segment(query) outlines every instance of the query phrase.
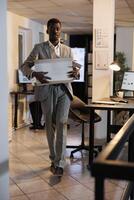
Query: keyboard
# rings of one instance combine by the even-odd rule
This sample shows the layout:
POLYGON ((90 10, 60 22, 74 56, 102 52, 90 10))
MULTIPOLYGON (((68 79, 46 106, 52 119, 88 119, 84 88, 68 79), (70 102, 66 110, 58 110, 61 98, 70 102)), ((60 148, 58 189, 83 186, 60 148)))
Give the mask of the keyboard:
POLYGON ((128 100, 118 97, 110 97, 111 100, 115 102, 124 103, 128 103, 128 100))
POLYGON ((93 101, 92 103, 97 104, 101 104, 114 105, 119 104, 119 102, 114 101, 110 100, 106 101, 108 100, 95 100, 97 101, 93 101))

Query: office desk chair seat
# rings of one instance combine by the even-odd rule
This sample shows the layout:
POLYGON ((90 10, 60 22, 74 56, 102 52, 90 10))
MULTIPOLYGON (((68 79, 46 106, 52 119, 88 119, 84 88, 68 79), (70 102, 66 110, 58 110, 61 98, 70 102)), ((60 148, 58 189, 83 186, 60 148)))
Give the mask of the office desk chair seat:
MULTIPOLYGON (((74 98, 72 102, 71 103, 69 114, 69 118, 73 119, 75 121, 80 123, 81 124, 82 124, 81 140, 81 144, 76 146, 72 145, 68 145, 65 147, 70 148, 76 148, 75 150, 71 151, 70 158, 71 158, 75 157, 72 155, 76 152, 83 150, 89 150, 89 146, 85 145, 84 138, 85 140, 84 128, 84 124, 86 123, 90 123, 90 117, 89 110, 86 106, 86 105, 82 100, 75 96, 74 97, 74 98)), ((102 150, 102 146, 100 145, 95 145, 95 150, 94 148, 95 157, 98 153, 98 152, 102 150)), ((101 117, 96 113, 95 114, 94 123, 100 122, 101 121, 101 117)))

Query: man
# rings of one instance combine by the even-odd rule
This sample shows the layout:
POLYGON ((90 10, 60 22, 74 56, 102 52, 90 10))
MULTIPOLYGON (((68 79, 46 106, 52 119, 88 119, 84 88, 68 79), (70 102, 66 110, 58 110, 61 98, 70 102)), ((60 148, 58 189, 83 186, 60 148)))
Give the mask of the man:
MULTIPOLYGON (((72 89, 70 82, 65 84, 55 84, 51 85, 47 84, 42 86, 35 87, 35 96, 36 100, 41 101, 42 110, 45 118, 47 137, 50 152, 50 156, 51 163, 50 170, 54 175, 62 176, 65 163, 66 136, 67 134, 67 123, 70 103, 73 98, 73 94, 72 89)), ((47 32, 49 36, 49 41, 38 44, 36 44, 29 56, 21 67, 22 72, 28 77, 34 77, 42 83, 49 83, 50 77, 47 76, 47 72, 36 72, 31 69, 37 59, 43 59, 66 58, 72 58, 71 48, 65 45, 60 43, 61 23, 57 18, 53 18, 48 21, 47 26, 47 32)), ((78 78, 79 74, 79 69, 73 65, 73 69, 70 73, 70 77, 78 78)))

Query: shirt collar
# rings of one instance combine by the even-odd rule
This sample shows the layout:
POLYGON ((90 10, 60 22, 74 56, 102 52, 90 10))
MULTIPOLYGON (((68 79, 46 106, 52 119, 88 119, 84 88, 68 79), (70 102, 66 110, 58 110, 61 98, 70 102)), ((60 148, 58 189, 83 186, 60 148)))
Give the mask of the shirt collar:
POLYGON ((59 42, 55 47, 49 40, 48 42, 50 47, 53 48, 59 48, 61 44, 59 40, 59 42))

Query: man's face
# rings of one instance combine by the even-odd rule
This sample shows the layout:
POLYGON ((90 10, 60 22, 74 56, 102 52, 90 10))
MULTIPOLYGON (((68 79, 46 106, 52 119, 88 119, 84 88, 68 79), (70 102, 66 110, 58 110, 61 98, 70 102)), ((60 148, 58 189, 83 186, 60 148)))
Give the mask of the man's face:
POLYGON ((60 36, 61 32, 61 27, 60 23, 54 23, 56 24, 52 24, 48 27, 47 32, 49 35, 50 42, 51 41, 59 41, 60 36))

